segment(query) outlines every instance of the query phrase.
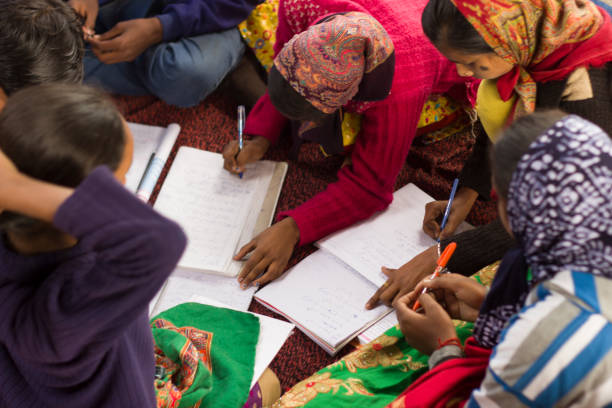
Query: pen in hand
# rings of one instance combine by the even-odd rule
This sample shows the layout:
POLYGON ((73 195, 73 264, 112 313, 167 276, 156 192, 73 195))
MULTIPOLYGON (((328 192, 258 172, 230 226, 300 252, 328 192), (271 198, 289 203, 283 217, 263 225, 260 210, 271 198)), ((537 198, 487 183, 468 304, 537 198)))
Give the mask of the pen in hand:
MULTIPOLYGON (((438 259, 436 268, 432 274, 429 279, 433 279, 439 276, 440 272, 445 268, 447 264, 454 252, 457 246, 456 242, 450 242, 446 247, 438 259)), ((414 304, 413 309, 415 312, 420 307, 420 303, 417 298, 414 304)), ((427 293, 427 288, 423 288, 421 294, 427 293)))
POLYGON ((448 220, 449 215, 453 200, 457 190, 459 179, 455 177, 452 187, 449 199, 446 206, 441 225, 440 226, 440 234, 438 237, 437 242, 439 245, 440 241, 440 236, 445 227, 448 220))
MULTIPOLYGON (((242 151, 243 147, 243 133, 245 122, 245 109, 244 105, 240 105, 237 110, 238 116, 237 124, 238 130, 238 134, 239 150, 238 154, 242 151)), ((239 172, 239 177, 242 178, 243 176, 243 172, 239 172)))

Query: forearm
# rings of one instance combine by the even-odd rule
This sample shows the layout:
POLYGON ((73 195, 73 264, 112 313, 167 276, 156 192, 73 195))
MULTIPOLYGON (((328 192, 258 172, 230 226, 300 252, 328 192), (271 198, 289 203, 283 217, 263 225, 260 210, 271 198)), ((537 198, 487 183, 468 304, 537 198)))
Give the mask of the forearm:
POLYGON ((59 208, 74 191, 74 189, 34 179, 20 173, 16 173, 4 178, 0 184, 0 209, 14 212, 50 223, 52 222, 59 208))
POLYGON ((493 222, 442 240, 441 245, 443 249, 452 241, 457 242, 457 249, 447 265, 448 269, 452 272, 468 276, 476 272, 480 269, 502 258, 505 253, 510 249, 515 246, 514 240, 506 231, 498 218, 493 222))

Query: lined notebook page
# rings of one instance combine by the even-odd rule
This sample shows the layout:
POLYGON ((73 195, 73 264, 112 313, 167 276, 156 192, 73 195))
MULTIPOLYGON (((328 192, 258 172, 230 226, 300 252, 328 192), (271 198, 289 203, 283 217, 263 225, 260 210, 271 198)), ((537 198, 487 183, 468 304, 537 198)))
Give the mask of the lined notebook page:
POLYGON ((372 310, 366 310, 364 304, 376 289, 374 285, 335 257, 323 250, 319 250, 303 260, 279 279, 269 284, 256 293, 255 297, 279 310, 292 321, 306 329, 333 347, 343 343, 347 338, 355 336, 361 329, 388 312, 389 308, 380 306, 372 310))
POLYGON ((267 190, 274 170, 274 163, 261 161, 248 166, 242 179, 223 169, 223 159, 221 154, 181 146, 155 203, 155 208, 164 215, 178 222, 185 231, 188 238, 187 248, 179 263, 179 267, 203 270, 210 272, 226 274, 232 258, 237 249, 238 243, 255 197, 260 193, 267 190))
POLYGON ((381 272, 381 266, 392 268, 398 268, 416 255, 435 244, 434 240, 422 231, 422 222, 425 211, 425 204, 434 199, 413 184, 408 184, 394 193, 394 200, 387 209, 371 218, 346 229, 333 234, 317 243, 319 247, 325 249, 345 262, 379 288, 388 278, 381 272))

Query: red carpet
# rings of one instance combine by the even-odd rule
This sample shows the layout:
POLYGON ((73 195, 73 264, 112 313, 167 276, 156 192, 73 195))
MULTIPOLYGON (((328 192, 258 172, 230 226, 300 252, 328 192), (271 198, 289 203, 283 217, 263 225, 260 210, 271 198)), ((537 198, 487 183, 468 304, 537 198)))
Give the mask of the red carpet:
MULTIPOLYGON (((159 188, 179 146, 186 145, 216 152, 220 152, 226 143, 237 137, 236 124, 236 104, 227 97, 216 92, 196 108, 182 109, 169 106, 153 97, 116 97, 116 101, 128 121, 161 126, 174 122, 179 124, 182 130, 174 150, 158 184, 159 188)), ((459 171, 472 146, 472 139, 467 134, 450 138, 434 144, 425 146, 414 146, 397 181, 396 189, 412 181, 436 199, 447 199, 452 181, 459 171)), ((336 172, 341 164, 341 158, 325 158, 315 145, 303 145, 298 162, 291 162, 279 201, 277 211, 293 208, 325 188, 328 183, 334 181, 336 172)), ((349 346, 335 358, 329 356, 313 342, 300 332, 296 330, 283 347, 271 365, 281 382, 284 390, 350 351, 349 346)), ((495 214, 494 204, 478 202, 467 221, 476 224, 488 222, 495 214)), ((288 161, 288 143, 282 143, 270 149, 265 159, 288 161)), ((311 244, 297 250, 290 262, 290 267, 315 250, 311 244)), ((250 311, 280 318, 253 301, 250 311)))

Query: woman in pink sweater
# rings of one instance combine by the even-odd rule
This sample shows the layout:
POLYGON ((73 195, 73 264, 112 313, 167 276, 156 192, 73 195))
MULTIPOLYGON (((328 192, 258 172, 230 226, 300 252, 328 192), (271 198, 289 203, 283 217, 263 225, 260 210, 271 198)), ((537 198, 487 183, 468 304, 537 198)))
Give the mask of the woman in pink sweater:
POLYGON ((250 137, 240 152, 235 141, 224 148, 225 168, 234 173, 243 172, 245 164, 261 159, 271 144, 276 142, 289 120, 300 121, 301 125, 293 126, 294 142, 306 140, 319 142, 327 153, 343 152, 342 137, 339 124, 343 114, 349 112, 362 114, 361 130, 350 153, 350 161, 337 172, 338 180, 297 208, 280 213, 276 223, 256 237, 239 251, 235 258, 240 259, 252 252, 238 278, 244 288, 251 284, 261 285, 281 276, 295 246, 310 243, 385 209, 391 202, 395 180, 404 163, 415 134, 423 104, 431 94, 449 92, 456 84, 455 95, 466 98, 466 80, 459 77, 455 69, 428 41, 422 32, 420 17, 426 1, 399 2, 392 0, 280 0, 274 67, 270 74, 267 92, 257 103, 247 118, 245 132, 250 137))

